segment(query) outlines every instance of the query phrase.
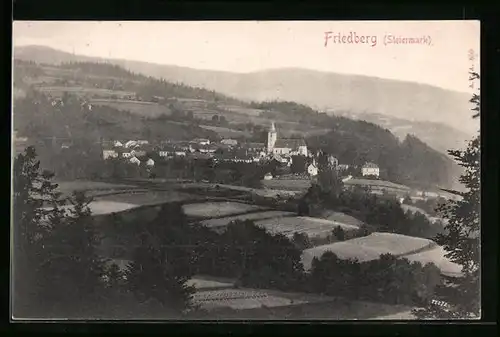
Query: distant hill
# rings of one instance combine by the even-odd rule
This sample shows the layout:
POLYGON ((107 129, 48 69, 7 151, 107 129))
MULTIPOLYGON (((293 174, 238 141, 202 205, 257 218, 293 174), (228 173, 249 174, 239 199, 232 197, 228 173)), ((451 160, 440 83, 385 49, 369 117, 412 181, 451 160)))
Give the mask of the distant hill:
POLYGON ((336 115, 362 120, 376 124, 389 130, 400 139, 402 140, 409 134, 414 135, 435 149, 446 154, 447 150, 464 148, 466 144, 471 138, 470 134, 459 130, 442 123, 435 123, 424 121, 410 121, 405 119, 379 114, 357 114, 346 112, 336 112, 336 115))
POLYGON ((293 68, 276 69, 243 74, 219 71, 201 70, 175 66, 154 64, 145 62, 99 58, 76 55, 41 46, 24 46, 14 48, 14 58, 50 64, 58 64, 71 61, 104 61, 122 66, 134 72, 192 86, 204 88, 247 101, 284 100, 306 104, 316 109, 355 114, 355 115, 375 113, 408 120, 409 132, 421 137, 419 127, 413 128, 412 121, 420 121, 440 123, 459 130, 468 135, 476 131, 477 126, 472 123, 468 94, 451 91, 428 85, 365 76, 340 74, 293 68))

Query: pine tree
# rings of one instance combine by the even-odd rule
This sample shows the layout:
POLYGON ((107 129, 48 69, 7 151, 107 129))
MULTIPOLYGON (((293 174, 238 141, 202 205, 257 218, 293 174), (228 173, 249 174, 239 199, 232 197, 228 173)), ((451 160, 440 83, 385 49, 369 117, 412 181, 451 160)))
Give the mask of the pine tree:
POLYGON ((127 273, 127 287, 134 293, 141 303, 146 303, 152 300, 160 303, 165 314, 173 316, 178 316, 190 309, 191 294, 195 291, 193 287, 187 285, 187 281, 192 277, 191 263, 192 261, 191 248, 185 248, 187 242, 187 220, 180 205, 174 204, 168 204, 163 207, 156 219, 145 225, 140 235, 141 243, 135 250, 132 263, 127 273))
MULTIPOLYGON (((465 171, 460 178, 460 182, 466 187, 467 192, 449 191, 462 198, 458 201, 453 201, 441 206, 440 212, 449 220, 445 227, 447 234, 439 234, 436 240, 438 244, 443 245, 447 253, 446 256, 452 261, 462 266, 462 275, 458 277, 447 277, 438 297, 448 304, 448 308, 443 308, 437 305, 431 304, 423 310, 416 310, 415 314, 421 318, 446 318, 450 319, 457 318, 463 319, 472 318, 478 318, 480 314, 480 214, 480 139, 478 135, 471 140, 465 150, 450 150, 449 154, 463 167, 465 171)), ((475 93, 470 102, 474 104, 474 113, 473 118, 479 117, 480 101, 480 95, 475 93)), ((479 74, 471 73, 471 80, 479 79, 479 74)))
POLYGON ((97 254, 96 249, 101 239, 95 230, 89 206, 91 199, 86 197, 83 192, 74 192, 70 200, 70 205, 68 213, 58 227, 54 227, 50 235, 45 239, 46 252, 47 256, 41 267, 39 283, 44 291, 42 298, 48 303, 52 304, 53 313, 59 315, 95 315, 103 298, 105 285, 103 279, 105 272, 105 260, 97 254))
POLYGON ((62 211, 60 207, 64 201, 56 190, 58 185, 50 181, 54 175, 50 172, 41 170, 36 151, 34 147, 29 147, 15 158, 13 168, 13 211, 12 215, 13 247, 13 317, 29 316, 42 310, 38 304, 37 295, 42 291, 37 286, 38 273, 41 263, 46 255, 45 239, 49 236, 53 227, 62 221, 62 211), (53 206, 49 209, 44 209, 48 205, 53 206))

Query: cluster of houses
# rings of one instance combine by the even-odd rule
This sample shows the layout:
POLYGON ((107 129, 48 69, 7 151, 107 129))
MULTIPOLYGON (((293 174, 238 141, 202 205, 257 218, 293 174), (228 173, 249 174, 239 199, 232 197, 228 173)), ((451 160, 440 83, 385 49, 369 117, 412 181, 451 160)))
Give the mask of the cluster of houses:
MULTIPOLYGON (((155 166, 155 158, 170 159, 176 157, 188 157, 194 159, 205 159, 212 158, 217 161, 233 162, 254 163, 273 160, 283 166, 291 166, 293 156, 303 156, 308 158, 308 164, 305 171, 312 177, 318 175, 318 167, 316 159, 320 154, 309 151, 304 139, 279 139, 275 124, 272 123, 267 135, 267 144, 262 143, 240 142, 235 139, 223 139, 215 144, 208 139, 197 138, 190 141, 167 141, 156 144, 151 144, 146 140, 138 140, 103 142, 102 147, 103 159, 122 158, 134 164, 140 165, 143 163, 148 166, 155 166)), ((362 168, 362 176, 379 176, 379 167, 372 163, 367 163, 362 168)), ((346 164, 339 164, 337 158, 328 155, 328 164, 339 170, 347 170, 350 166, 346 164)), ((268 174, 264 179, 273 179, 268 174)))

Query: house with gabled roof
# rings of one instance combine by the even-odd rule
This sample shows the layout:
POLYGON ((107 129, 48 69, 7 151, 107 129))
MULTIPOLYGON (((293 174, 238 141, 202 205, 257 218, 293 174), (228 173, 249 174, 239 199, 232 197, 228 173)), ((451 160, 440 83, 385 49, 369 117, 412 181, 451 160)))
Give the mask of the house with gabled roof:
POLYGON ((378 165, 375 164, 371 162, 366 162, 362 167, 362 175, 365 176, 374 176, 379 177, 380 170, 378 166, 378 165))

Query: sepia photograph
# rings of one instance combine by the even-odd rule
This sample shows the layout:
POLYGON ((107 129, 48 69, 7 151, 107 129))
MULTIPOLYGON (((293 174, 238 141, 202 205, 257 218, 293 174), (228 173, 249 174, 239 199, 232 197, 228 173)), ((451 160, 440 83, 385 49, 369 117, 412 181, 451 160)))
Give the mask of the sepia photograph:
POLYGON ((271 321, 422 320, 477 320, 481 319, 480 156, 480 22, 472 20, 441 21, 14 21, 12 33, 11 238, 11 317, 12 321, 59 320, 271 321))

